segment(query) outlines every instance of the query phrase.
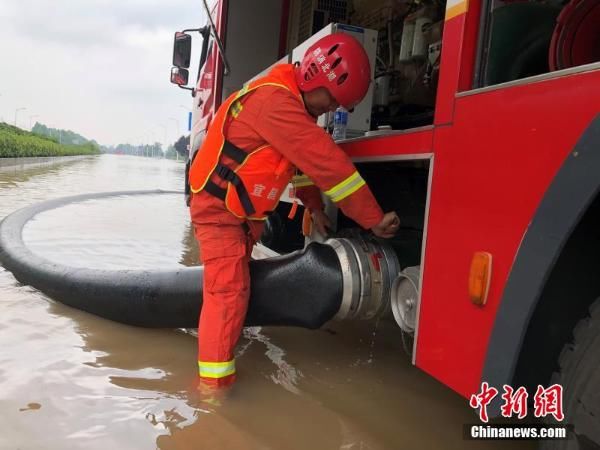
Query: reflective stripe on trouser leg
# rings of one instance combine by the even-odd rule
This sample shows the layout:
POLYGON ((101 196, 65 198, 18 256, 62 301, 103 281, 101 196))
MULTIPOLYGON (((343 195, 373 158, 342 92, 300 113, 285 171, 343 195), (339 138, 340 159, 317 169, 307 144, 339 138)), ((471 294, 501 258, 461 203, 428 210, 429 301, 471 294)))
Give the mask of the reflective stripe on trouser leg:
POLYGON ((199 375, 205 378, 221 378, 226 377, 235 373, 235 360, 224 362, 214 362, 198 361, 199 375))
POLYGON ((199 242, 201 257, 204 267, 203 303, 199 321, 198 340, 198 357, 200 377, 218 380, 234 374, 236 369, 233 360, 234 348, 240 336, 248 305, 250 281, 249 274, 249 252, 248 237, 240 225, 218 224, 195 224, 196 236, 199 242))

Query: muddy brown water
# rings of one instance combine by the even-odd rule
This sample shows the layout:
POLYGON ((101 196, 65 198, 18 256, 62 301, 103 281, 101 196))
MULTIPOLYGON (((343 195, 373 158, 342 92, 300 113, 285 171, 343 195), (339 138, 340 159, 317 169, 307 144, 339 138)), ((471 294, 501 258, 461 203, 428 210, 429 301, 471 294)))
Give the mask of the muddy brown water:
MULTIPOLYGON (((420 449, 463 449, 536 448, 532 443, 465 441, 462 437, 463 424, 477 421, 466 400, 411 365, 402 347, 400 331, 392 321, 327 324, 321 331, 288 328, 247 328, 237 348, 238 383, 219 403, 204 403, 196 391, 196 338, 183 330, 150 330, 122 325, 64 306, 31 287, 19 284, 11 273, 0 268, 0 449, 420 449)), ((148 197, 119 197, 74 204, 38 215, 24 230, 24 239, 36 253, 70 266, 114 269, 172 267, 197 264, 198 252, 190 230, 187 211, 179 194, 148 197)), ((81 193, 149 189, 180 190, 184 167, 182 163, 124 156, 107 155, 48 166, 11 168, 0 171, 0 219, 17 209, 44 200, 81 193)))

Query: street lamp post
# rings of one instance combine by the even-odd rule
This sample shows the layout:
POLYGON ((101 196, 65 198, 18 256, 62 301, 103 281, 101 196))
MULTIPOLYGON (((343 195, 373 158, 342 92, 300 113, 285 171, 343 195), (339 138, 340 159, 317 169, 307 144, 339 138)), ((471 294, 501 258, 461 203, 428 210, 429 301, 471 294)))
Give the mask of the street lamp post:
POLYGON ((139 142, 140 142, 136 147, 136 156, 142 156, 143 146, 144 145, 143 142, 144 138, 142 134, 141 136, 136 136, 136 140, 139 142))
POLYGON ((164 125, 159 124, 157 127, 163 128, 164 134, 164 139, 163 144, 164 142, 165 149, 165 151, 168 144, 167 141, 167 127, 164 125))
POLYGON ((20 108, 16 108, 15 113, 14 125, 15 127, 17 126, 17 122, 18 112, 22 110, 26 110, 28 108, 24 107, 18 107, 20 108))
POLYGON ((154 133, 151 129, 147 132, 147 136, 149 141, 149 147, 148 151, 147 156, 152 157, 154 156, 154 152, 155 146, 154 147, 155 139, 154 133))
MULTIPOLYGON (((168 119, 175 122, 176 129, 175 136, 175 142, 177 142, 179 131, 180 133, 180 125, 179 120, 171 117, 168 119)), ((176 159, 178 162, 178 153, 175 149, 176 159)))

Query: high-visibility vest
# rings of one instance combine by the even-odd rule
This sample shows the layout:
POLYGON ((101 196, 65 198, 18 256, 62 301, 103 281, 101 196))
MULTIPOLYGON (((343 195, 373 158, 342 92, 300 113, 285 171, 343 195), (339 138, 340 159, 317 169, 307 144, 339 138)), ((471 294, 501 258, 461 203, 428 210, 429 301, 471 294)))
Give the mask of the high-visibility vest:
POLYGON ((189 174, 189 182, 192 193, 197 193, 204 190, 224 200, 227 209, 237 217, 252 220, 265 220, 268 213, 275 209, 283 192, 294 173, 294 166, 270 145, 264 145, 249 152, 244 151, 226 140, 224 127, 230 114, 235 119, 243 107, 240 101, 242 97, 262 86, 278 86, 291 92, 303 102, 300 91, 295 80, 294 66, 290 64, 277 65, 265 76, 247 84, 240 90, 232 94, 219 108, 209 128, 207 135, 192 164, 189 174), (210 180, 213 172, 228 182, 225 190, 210 180), (223 153, 236 162, 237 167, 232 169, 219 162, 223 153))

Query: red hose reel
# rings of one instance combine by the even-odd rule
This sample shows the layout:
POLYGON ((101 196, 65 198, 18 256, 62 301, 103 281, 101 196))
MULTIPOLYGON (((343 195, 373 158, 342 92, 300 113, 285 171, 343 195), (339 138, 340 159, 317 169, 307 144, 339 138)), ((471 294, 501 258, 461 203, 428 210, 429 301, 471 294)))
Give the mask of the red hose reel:
POLYGON ((557 20, 557 24, 552 37, 549 53, 549 63, 551 71, 592 63, 600 60, 600 0, 573 0, 563 8, 557 20))

